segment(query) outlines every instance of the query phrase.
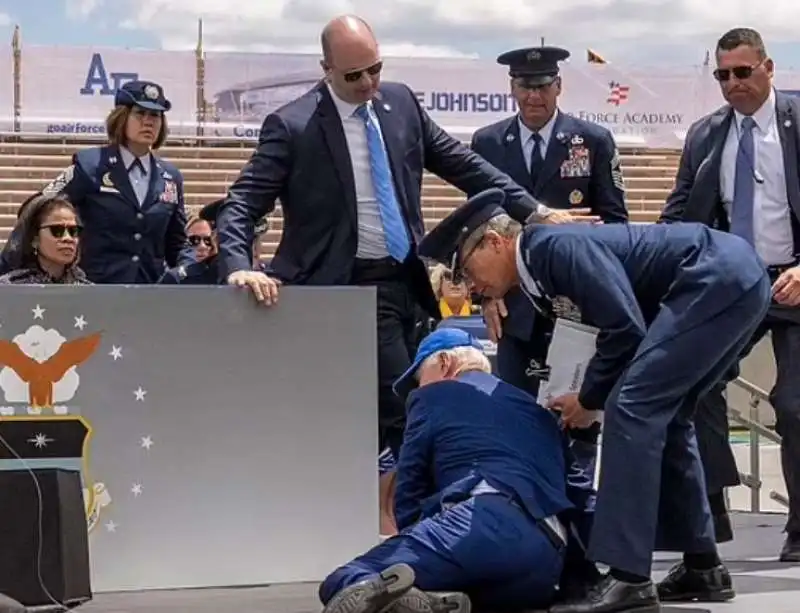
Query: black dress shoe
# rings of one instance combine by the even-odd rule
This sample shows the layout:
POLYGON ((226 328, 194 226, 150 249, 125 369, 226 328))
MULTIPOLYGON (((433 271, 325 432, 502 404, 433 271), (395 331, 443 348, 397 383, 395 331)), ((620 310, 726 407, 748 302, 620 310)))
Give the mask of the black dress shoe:
POLYGON ((613 578, 609 575, 590 590, 584 599, 555 604, 550 608, 549 613, 660 613, 661 609, 655 585, 651 581, 637 584, 626 583, 613 578))
POLYGON ((780 561, 783 562, 800 563, 800 534, 789 534, 786 539, 780 554, 780 561))
POLYGON ((672 567, 665 579, 657 585, 659 598, 663 602, 719 602, 731 600, 736 596, 729 571, 723 564, 708 570, 702 570, 690 569, 682 562, 672 567))
POLYGON ((389 608, 413 587, 415 576, 413 569, 405 564, 397 564, 388 568, 374 578, 363 581, 340 590, 327 604, 324 608, 323 613, 377 613, 389 608))
POLYGON ((717 543, 723 543, 732 541, 734 537, 733 534, 732 525, 729 514, 726 512, 713 515, 713 522, 715 533, 715 539, 717 543))

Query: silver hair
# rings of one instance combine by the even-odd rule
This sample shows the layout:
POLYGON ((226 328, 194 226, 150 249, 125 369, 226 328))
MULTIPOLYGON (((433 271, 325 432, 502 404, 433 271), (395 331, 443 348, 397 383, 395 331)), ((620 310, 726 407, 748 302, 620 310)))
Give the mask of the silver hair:
POLYGON ((479 243, 488 231, 493 231, 503 237, 510 238, 516 237, 522 230, 522 224, 516 221, 506 214, 502 214, 492 218, 482 224, 471 233, 464 242, 461 249, 461 254, 469 254, 479 243))
POLYGON ((456 364, 456 375, 471 371, 479 371, 487 373, 491 373, 492 369, 491 364, 486 356, 481 350, 471 346, 465 346, 436 352, 425 359, 420 366, 418 372, 434 363, 440 355, 445 354, 450 355, 456 364))

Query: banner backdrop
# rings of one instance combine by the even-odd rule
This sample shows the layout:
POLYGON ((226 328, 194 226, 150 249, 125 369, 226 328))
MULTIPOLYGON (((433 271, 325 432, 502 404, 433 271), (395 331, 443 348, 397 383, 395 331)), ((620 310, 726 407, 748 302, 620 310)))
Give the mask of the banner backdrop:
MULTIPOLYGON (((335 567, 377 543, 378 534, 376 448, 377 414, 375 296, 372 288, 285 288, 278 306, 258 307, 250 296, 230 288, 176 287, 42 287, 9 286, 2 289, 3 310, 0 345, 0 433, 22 460, 0 447, 0 470, 59 466, 81 471, 90 540, 93 587, 97 591, 263 584, 321 580, 335 567)), ((4 491, 5 503, 14 496, 4 491)))
MULTIPOLYGON (((103 133, 102 120, 112 106, 114 89, 128 80, 138 78, 159 81, 173 104, 169 123, 174 134, 194 135, 197 131, 198 87, 202 85, 205 134, 227 138, 256 139, 263 116, 312 88, 322 75, 317 54, 253 54, 208 52, 199 71, 194 52, 148 51, 95 48, 60 48, 39 46, 22 49, 22 123, 24 131, 82 134, 103 133)), ((562 65, 563 89, 559 104, 563 111, 610 128, 621 144, 678 147, 692 122, 722 104, 721 95, 708 67, 686 67, 649 69, 584 63, 575 59, 562 65)), ((503 119, 517 111, 510 93, 506 69, 489 60, 426 58, 385 58, 383 79, 407 83, 431 117, 450 132, 469 133, 478 127, 503 119)), ((9 130, 11 115, 10 88, 0 88, 0 128, 9 130)), ((800 73, 778 72, 776 86, 791 91, 800 90, 800 73)), ((0 68, 7 75, 12 63, 10 51, 0 59, 0 68)))

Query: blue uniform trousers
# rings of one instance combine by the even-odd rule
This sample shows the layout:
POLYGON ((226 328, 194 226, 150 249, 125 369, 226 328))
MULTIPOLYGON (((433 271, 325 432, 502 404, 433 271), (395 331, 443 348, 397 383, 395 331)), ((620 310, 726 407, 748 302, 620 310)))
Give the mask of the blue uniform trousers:
MULTIPOLYGON (((653 550, 664 550, 695 553, 715 552, 715 536, 705 488, 705 481, 693 427, 693 413, 698 397, 712 387, 734 363, 765 314, 770 294, 770 284, 766 277, 726 308, 689 331, 676 336, 674 331, 685 310, 666 300, 650 327, 633 360, 605 404, 600 483, 588 555, 593 560, 639 576, 650 576, 653 550)), ((676 299, 681 307, 691 296, 676 299)), ((703 309, 705 305, 697 304, 692 308, 703 309)))
POLYGON ((517 610, 550 606, 562 570, 563 548, 559 549, 529 515, 505 496, 496 494, 481 494, 453 506, 412 526, 331 573, 322 583, 319 590, 320 600, 325 604, 340 590, 370 577, 394 564, 405 563, 414 569, 416 577, 415 586, 426 591, 461 591, 469 595, 475 607, 493 610, 517 610))

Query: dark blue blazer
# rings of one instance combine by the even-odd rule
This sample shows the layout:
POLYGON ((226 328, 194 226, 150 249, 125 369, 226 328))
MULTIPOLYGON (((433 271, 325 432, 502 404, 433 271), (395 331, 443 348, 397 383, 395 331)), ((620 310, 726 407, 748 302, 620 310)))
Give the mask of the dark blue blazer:
POLYGON ((662 308, 669 308, 676 316, 674 335, 682 334, 717 315, 763 279, 766 271, 751 246, 741 238, 694 223, 669 224, 620 224, 598 225, 576 224, 528 226, 523 232, 520 247, 523 261, 535 284, 533 289, 523 286, 527 291, 548 297, 563 296, 570 299, 581 312, 583 321, 599 329, 596 354, 588 365, 579 401, 589 410, 602 410, 606 399, 647 333, 647 328, 662 308))
MULTIPOLYGON (((115 145, 84 149, 74 154, 71 166, 50 185, 63 192, 76 207, 85 230, 81 238, 81 266, 90 281, 97 284, 155 284, 168 268, 194 261, 192 248, 187 244, 183 181, 181 173, 174 165, 153 155, 149 172, 150 184, 146 199, 140 207, 118 149, 115 145)), ((13 253, 17 237, 13 232, 0 257, 0 272, 13 266, 13 253)))
POLYGON ((199 262, 194 262, 168 269, 157 282, 160 284, 203 285, 217 285, 220 281, 217 256, 212 256, 206 260, 199 262))
MULTIPOLYGON (((273 210, 279 198, 284 217, 283 235, 272 262, 273 272, 286 283, 322 285, 350 284, 357 245, 357 205, 353 173, 341 119, 326 85, 322 82, 307 93, 267 116, 263 124, 257 148, 230 189, 217 219, 223 275, 250 268, 252 236, 255 223, 273 210)), ((424 233, 421 199, 423 171, 427 169, 471 195, 495 185, 507 191, 512 215, 522 220, 535 210, 535 201, 520 187, 434 123, 422 108, 411 90, 404 84, 383 83, 373 104, 381 125, 400 207, 414 243, 418 243, 424 233)), ((419 288, 425 295, 423 306, 438 319, 438 311, 424 267, 417 258, 412 258, 419 288)))
MULTIPOLYGON (((695 122, 690 128, 685 139, 674 189, 667 199, 659 221, 663 222, 680 221, 699 222, 724 231, 730 230, 729 217, 723 206, 720 189, 720 171, 723 149, 734 115, 733 109, 726 105, 695 122)), ((776 117, 783 153, 787 193, 791 209, 796 253, 800 255, 800 156, 800 101, 795 97, 776 92, 776 117)))
POLYGON ((536 185, 532 184, 530 170, 525 162, 520 141, 519 121, 516 115, 477 130, 473 135, 471 148, 494 166, 502 170, 537 199, 552 208, 589 207, 606 222, 628 221, 628 215, 619 179, 615 182, 612 171, 621 178, 620 161, 613 135, 602 126, 575 118, 559 111, 548 146, 543 170, 539 176, 536 185), (580 146, 588 149, 591 162, 591 174, 586 177, 562 177, 560 171, 562 163, 568 160, 573 140, 576 136, 581 139, 580 146), (570 195, 576 191, 581 193, 584 199, 580 204, 570 205, 570 195))
POLYGON ((467 499, 475 485, 484 480, 525 507, 533 518, 540 519, 574 508, 566 494, 566 471, 563 449, 563 435, 553 414, 537 405, 531 396, 489 374, 469 371, 457 379, 430 384, 412 392, 408 400, 408 422, 398 460, 395 505, 396 520, 401 530, 422 519, 441 511, 442 505, 467 499))

